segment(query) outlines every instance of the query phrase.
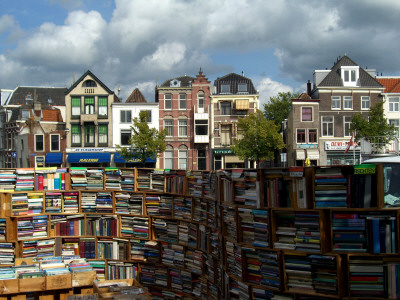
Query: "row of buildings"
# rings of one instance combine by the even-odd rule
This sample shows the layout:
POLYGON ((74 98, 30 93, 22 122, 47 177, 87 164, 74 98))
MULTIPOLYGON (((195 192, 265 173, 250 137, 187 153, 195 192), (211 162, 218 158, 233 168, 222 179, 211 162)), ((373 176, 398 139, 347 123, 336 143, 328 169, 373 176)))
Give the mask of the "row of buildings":
POLYGON ((133 159, 126 162, 117 152, 117 145, 128 146, 131 133, 132 118, 137 117, 142 110, 148 111, 148 126, 159 129, 167 129, 166 144, 166 151, 156 160, 148 158, 145 166, 167 169, 185 169, 200 170, 239 167, 245 167, 244 162, 233 154, 230 147, 237 135, 237 119, 254 111, 259 107, 259 96, 251 80, 242 75, 229 74, 214 81, 213 86, 200 70, 196 77, 184 76, 170 79, 155 87, 155 102, 147 102, 139 90, 135 89, 124 102, 98 78, 88 70, 69 88, 18 87, 14 90, 1 90, 0 123, 0 166, 7 168, 58 166, 76 167, 81 166, 104 167, 112 166, 131 167, 136 166, 138 162, 133 159))
MULTIPOLYGON (((129 167, 136 166, 137 160, 125 161, 116 151, 116 145, 127 146, 131 133, 132 118, 137 117, 142 110, 148 111, 148 126, 160 129, 167 129, 166 150, 157 160, 148 157, 145 166, 166 169, 181 169, 202 170, 243 167, 251 167, 250 163, 239 159, 229 148, 238 135, 237 120, 259 108, 259 95, 251 80, 245 76, 232 73, 215 80, 213 86, 200 69, 196 77, 184 76, 169 79, 155 87, 155 102, 147 102, 139 90, 135 89, 125 101, 121 99, 90 71, 85 72, 70 88, 18 87, 13 90, 1 89, 0 124, 0 168, 56 166, 84 166, 103 167, 112 166, 129 167)), ((370 107, 383 100, 386 118, 399 129, 399 115, 400 78, 376 76, 376 70, 361 67, 346 56, 337 59, 332 68, 314 71, 313 83, 307 82, 307 90, 297 99, 292 99, 292 111, 283 125, 283 133, 287 148, 279 162, 288 165, 304 165, 307 160, 313 165, 355 164, 360 156, 360 146, 354 146, 347 152, 347 144, 351 138, 350 125, 352 116, 357 113, 368 114, 370 107)))

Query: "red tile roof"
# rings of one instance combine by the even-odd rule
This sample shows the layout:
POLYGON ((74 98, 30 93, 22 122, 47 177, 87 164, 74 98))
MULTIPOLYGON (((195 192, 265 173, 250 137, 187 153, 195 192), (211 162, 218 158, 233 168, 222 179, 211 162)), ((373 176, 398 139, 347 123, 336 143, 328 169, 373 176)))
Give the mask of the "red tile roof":
POLYGON ((385 93, 400 93, 400 78, 377 78, 378 82, 380 82, 385 88, 384 94, 385 93))

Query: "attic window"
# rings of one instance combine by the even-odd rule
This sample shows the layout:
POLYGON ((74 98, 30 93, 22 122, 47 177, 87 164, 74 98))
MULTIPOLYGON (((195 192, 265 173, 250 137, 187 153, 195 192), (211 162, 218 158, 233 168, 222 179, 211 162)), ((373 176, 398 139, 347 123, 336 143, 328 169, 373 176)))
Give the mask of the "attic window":
POLYGON ((83 82, 82 86, 85 87, 97 87, 97 85, 95 81, 91 80, 85 80, 87 81, 83 82))
POLYGON ((22 110, 21 115, 21 120, 25 120, 29 119, 30 115, 30 111, 28 110, 22 110))
POLYGON ((221 91, 219 92, 224 93, 230 93, 230 84, 221 84, 221 91))
POLYGON ((238 92, 241 93, 246 93, 247 91, 247 84, 245 83, 239 83, 238 86, 238 92))
POLYGON ((343 66, 345 67, 341 67, 341 77, 343 81, 344 86, 357 86, 357 84, 359 77, 359 67, 357 66, 343 66))
POLYGON ((25 98, 25 100, 33 100, 32 94, 30 93, 28 93, 25 98))

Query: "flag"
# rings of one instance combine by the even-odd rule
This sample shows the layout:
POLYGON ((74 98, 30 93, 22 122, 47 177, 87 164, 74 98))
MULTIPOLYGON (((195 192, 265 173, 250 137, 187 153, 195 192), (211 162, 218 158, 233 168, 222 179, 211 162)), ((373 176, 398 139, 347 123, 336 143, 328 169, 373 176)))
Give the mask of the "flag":
POLYGON ((354 145, 353 139, 353 135, 352 135, 349 142, 348 142, 345 150, 344 153, 347 153, 349 151, 350 147, 354 145))

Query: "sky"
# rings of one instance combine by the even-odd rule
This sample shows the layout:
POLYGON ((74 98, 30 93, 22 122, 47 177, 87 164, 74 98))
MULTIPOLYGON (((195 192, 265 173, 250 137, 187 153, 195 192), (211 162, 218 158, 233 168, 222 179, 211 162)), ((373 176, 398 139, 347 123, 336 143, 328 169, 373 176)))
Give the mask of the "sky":
POLYGON ((260 108, 280 92, 304 92, 309 79, 312 83, 314 70, 331 68, 339 56, 347 55, 361 67, 372 69, 385 76, 400 76, 400 1, 396 0, 269 0, 34 0, 0 0, 0 89, 14 89, 18 86, 70 87, 85 71, 90 70, 109 88, 119 95, 125 101, 134 89, 138 87, 149 102, 154 102, 154 90, 157 83, 161 84, 167 80, 186 75, 195 77, 201 69, 206 77, 213 83, 215 79, 233 72, 250 78, 259 92, 260 108))

